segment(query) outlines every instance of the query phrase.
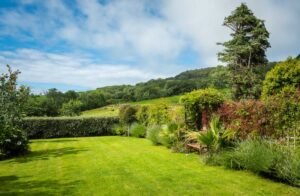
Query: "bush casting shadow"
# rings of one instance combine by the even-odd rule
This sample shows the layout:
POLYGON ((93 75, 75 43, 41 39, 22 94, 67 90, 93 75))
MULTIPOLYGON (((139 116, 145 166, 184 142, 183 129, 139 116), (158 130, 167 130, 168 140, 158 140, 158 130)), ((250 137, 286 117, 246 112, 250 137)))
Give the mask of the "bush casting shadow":
POLYGON ((56 194, 63 195, 68 195, 72 194, 72 193, 76 187, 76 185, 81 181, 71 181, 62 183, 56 180, 33 180, 27 179, 31 177, 20 177, 13 175, 9 176, 0 176, 0 180, 1 184, 0 189, 0 195, 25 195, 23 194, 30 195, 58 195, 56 194))
POLYGON ((70 147, 64 147, 66 148, 52 149, 46 150, 42 150, 30 152, 26 155, 25 156, 16 158, 10 161, 13 162, 24 163, 32 161, 47 160, 51 158, 56 158, 68 155, 73 155, 88 151, 87 148, 81 148, 81 149, 70 147))

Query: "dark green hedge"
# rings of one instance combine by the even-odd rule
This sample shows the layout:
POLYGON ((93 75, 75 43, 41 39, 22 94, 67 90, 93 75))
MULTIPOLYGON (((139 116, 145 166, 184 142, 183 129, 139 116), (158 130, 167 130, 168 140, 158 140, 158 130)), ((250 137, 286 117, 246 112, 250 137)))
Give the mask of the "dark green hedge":
POLYGON ((112 128, 115 123, 118 123, 119 119, 114 117, 98 118, 94 117, 92 118, 86 118, 78 117, 70 118, 54 117, 40 118, 27 118, 23 119, 22 128, 27 132, 29 139, 47 138, 70 137, 92 136, 96 136, 111 135, 113 134, 112 128))

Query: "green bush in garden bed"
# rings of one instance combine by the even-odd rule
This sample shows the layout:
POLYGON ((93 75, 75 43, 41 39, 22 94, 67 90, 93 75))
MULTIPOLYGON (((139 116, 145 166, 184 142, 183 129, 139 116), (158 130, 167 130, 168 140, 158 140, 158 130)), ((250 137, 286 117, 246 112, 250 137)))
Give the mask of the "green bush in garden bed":
POLYGON ((23 128, 27 133, 29 138, 33 139, 42 138, 49 138, 70 137, 93 136, 113 135, 113 131, 112 129, 113 125, 119 122, 119 119, 115 117, 98 118, 70 117, 36 117, 32 118, 27 118, 23 119, 23 128))

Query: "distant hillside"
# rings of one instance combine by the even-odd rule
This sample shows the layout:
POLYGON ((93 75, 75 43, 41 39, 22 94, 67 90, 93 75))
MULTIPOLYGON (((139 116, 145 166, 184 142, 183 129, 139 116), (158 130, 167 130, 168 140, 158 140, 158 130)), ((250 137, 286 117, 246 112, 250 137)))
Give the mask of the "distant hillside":
POLYGON ((211 86, 218 88, 228 88, 229 83, 228 82, 229 77, 228 72, 226 67, 219 66, 219 67, 206 68, 186 71, 179 74, 174 77, 163 79, 153 79, 146 82, 140 83, 135 84, 137 85, 120 85, 103 87, 96 90, 101 91, 106 99, 110 103, 115 103, 129 101, 137 101, 150 99, 163 97, 167 97, 177 95, 197 89, 204 88, 211 86))
MULTIPOLYGON (((210 87, 214 87, 219 89, 230 88, 229 79, 229 73, 227 67, 221 66, 213 67, 191 70, 185 71, 173 77, 168 78, 164 79, 153 79, 146 82, 140 83, 135 84, 137 85, 122 85, 110 86, 99 88, 95 91, 100 91, 104 96, 106 100, 109 104, 119 103, 131 101, 136 101, 152 99, 156 98, 173 96, 182 94, 197 89, 205 88, 210 87)), ((260 74, 262 79, 264 79, 266 73, 277 63, 271 61, 266 67, 261 67, 258 71, 260 74)))

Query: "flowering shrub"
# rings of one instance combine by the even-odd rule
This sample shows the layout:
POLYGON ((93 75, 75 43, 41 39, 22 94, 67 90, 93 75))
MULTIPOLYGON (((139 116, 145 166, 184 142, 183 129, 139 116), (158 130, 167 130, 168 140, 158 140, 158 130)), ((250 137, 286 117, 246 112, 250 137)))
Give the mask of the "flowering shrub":
POLYGON ((13 72, 8 65, 8 74, 1 74, 0 77, 0 157, 7 157, 16 155, 24 153, 28 150, 28 141, 25 133, 20 130, 20 125, 22 114, 22 110, 27 99, 29 92, 27 88, 23 87, 17 88, 17 77, 20 72, 18 71, 13 72))

